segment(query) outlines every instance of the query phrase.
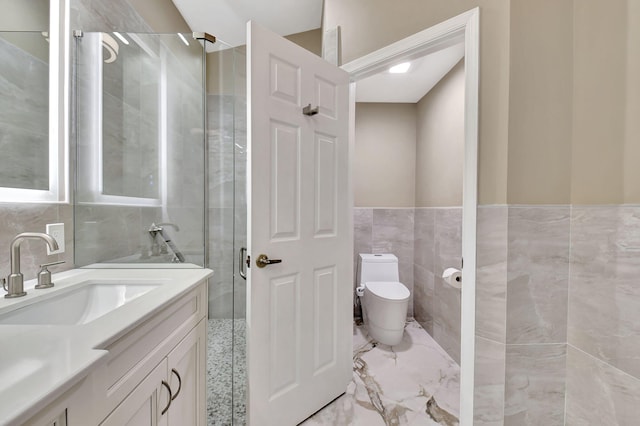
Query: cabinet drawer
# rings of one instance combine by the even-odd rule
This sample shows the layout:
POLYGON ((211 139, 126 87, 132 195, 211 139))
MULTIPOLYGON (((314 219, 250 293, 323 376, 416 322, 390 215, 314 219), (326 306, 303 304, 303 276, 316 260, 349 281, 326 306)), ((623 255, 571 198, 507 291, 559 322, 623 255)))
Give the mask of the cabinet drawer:
POLYGON ((206 316, 206 282, 177 300, 164 310, 103 349, 109 350, 109 358, 106 364, 100 368, 98 381, 100 388, 98 393, 103 395, 103 417, 113 410, 153 369, 167 354, 200 320, 206 316))

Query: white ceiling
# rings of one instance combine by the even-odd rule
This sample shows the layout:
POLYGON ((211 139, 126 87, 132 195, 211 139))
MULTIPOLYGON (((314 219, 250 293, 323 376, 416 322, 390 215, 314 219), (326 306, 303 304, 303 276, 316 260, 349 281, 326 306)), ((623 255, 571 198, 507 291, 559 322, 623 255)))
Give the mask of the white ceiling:
POLYGON ((252 20, 281 35, 288 35, 320 28, 323 3, 323 0, 172 0, 190 27, 192 31, 206 32, 215 36, 220 40, 233 46, 243 45, 246 41, 246 22, 252 20))
MULTIPOLYGON (((206 32, 215 36, 220 40, 232 46, 238 46, 246 43, 246 22, 252 20, 281 35, 288 35, 320 28, 323 0, 172 0, 192 30, 206 32)), ((416 103, 443 78, 464 55, 464 44, 461 43, 428 55, 413 61, 410 70, 404 74, 379 73, 357 82, 356 102, 416 103)), ((218 48, 224 47, 218 44, 218 48)))
POLYGON ((409 71, 403 74, 392 74, 386 71, 371 76, 357 82, 356 89, 356 102, 408 103, 416 103, 438 83, 460 60, 464 55, 464 42, 459 44, 440 50, 412 61, 409 71))

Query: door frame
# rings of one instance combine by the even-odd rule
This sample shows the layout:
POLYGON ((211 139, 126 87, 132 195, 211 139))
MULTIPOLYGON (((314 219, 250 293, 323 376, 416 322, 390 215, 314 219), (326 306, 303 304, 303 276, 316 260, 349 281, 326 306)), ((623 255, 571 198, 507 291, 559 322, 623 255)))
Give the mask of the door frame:
POLYGON ((350 130, 349 135, 352 147, 355 142, 355 82, 386 69, 393 64, 417 58, 463 41, 465 46, 464 160, 462 238, 463 276, 464 283, 461 296, 460 426, 473 425, 475 346, 476 255, 478 152, 478 131, 479 53, 479 7, 470 10, 392 44, 345 64, 340 67, 349 73, 352 82, 350 89, 350 130))

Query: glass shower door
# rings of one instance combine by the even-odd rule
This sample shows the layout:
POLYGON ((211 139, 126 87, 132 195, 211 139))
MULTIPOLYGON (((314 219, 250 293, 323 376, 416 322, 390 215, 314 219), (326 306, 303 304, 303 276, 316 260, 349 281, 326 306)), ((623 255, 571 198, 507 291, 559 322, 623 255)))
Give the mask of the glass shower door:
POLYGON ((234 71, 236 86, 234 125, 235 137, 234 152, 234 251, 239 255, 234 257, 236 263, 234 267, 234 309, 233 344, 233 425, 246 425, 246 391, 247 381, 246 358, 246 308, 247 286, 246 279, 242 276, 247 267, 244 263, 244 257, 240 255, 242 249, 247 247, 247 114, 246 77, 246 51, 244 47, 235 48, 235 66, 234 71))
POLYGON ((202 43, 190 34, 90 33, 76 32, 75 101, 76 164, 75 223, 75 266, 110 267, 139 267, 166 264, 183 267, 205 267, 206 237, 205 156, 204 51, 202 43))
POLYGON ((189 34, 85 33, 76 38, 75 96, 76 151, 77 157, 75 208, 76 234, 76 265, 96 267, 183 267, 209 267, 215 271, 208 288, 207 418, 209 425, 245 424, 245 283, 238 273, 238 250, 246 244, 246 102, 243 52, 218 41, 204 45, 189 34))
POLYGON ((217 50, 207 53, 207 89, 209 164, 209 265, 215 272, 209 283, 209 314, 208 403, 208 425, 245 425, 245 389, 246 385, 245 350, 245 315, 246 283, 241 275, 239 253, 246 244, 246 108, 244 59, 243 50, 216 43, 217 50))

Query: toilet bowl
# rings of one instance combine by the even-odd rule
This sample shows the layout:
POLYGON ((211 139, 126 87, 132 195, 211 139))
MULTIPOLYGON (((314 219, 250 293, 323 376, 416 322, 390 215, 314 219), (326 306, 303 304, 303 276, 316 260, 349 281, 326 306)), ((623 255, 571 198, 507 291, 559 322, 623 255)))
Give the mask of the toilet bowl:
POLYGON ((392 254, 360 254, 358 269, 359 294, 361 294, 361 304, 363 308, 363 320, 371 337, 381 343, 392 346, 398 344, 402 339, 410 294, 409 290, 399 281, 398 266, 398 258, 392 254))

